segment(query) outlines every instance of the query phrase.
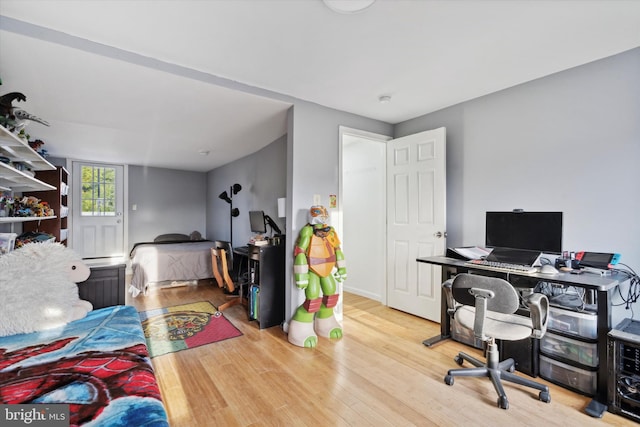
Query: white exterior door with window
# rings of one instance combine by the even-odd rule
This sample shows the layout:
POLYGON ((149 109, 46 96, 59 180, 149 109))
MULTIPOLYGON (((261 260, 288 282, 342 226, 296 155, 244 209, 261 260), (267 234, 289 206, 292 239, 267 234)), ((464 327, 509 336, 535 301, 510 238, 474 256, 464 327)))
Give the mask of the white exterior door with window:
POLYGON ((446 196, 445 127, 392 140, 387 143, 387 257, 388 261, 387 276, 387 300, 389 306, 440 323, 441 299, 441 267, 416 262, 416 258, 439 255, 443 255, 446 247, 446 196))
POLYGON ((73 218, 72 242, 73 249, 85 259, 124 257, 124 220, 123 216, 124 200, 124 166, 118 165, 91 163, 74 161, 72 170, 73 218))

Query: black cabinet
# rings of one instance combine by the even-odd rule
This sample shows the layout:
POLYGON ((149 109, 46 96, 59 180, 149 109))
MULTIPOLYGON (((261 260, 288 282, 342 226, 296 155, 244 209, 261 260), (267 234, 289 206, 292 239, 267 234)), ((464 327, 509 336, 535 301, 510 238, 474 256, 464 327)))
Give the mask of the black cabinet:
POLYGON ((272 327, 283 323, 285 315, 285 261, 284 257, 285 251, 285 244, 280 245, 248 246, 249 298, 249 317, 257 321, 260 329, 272 327))
POLYGON ((84 282, 78 283, 79 295, 81 299, 86 300, 92 303, 94 309, 117 305, 124 305, 126 296, 125 283, 125 264, 119 264, 115 265, 91 266, 91 273, 88 279, 84 282))

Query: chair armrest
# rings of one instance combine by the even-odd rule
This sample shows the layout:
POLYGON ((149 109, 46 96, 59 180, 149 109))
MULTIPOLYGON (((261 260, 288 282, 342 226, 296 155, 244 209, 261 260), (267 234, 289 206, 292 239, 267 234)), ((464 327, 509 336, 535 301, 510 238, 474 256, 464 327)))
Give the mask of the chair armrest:
POLYGON ((457 304, 456 303, 452 293, 452 287, 453 279, 447 279, 442 285, 442 286, 446 300, 447 308, 447 312, 451 317, 455 313, 457 304))
POLYGON ((540 339, 546 332, 548 320, 549 304, 548 298, 544 295, 539 293, 534 293, 525 298, 528 306, 530 310, 533 327, 532 337, 540 339))

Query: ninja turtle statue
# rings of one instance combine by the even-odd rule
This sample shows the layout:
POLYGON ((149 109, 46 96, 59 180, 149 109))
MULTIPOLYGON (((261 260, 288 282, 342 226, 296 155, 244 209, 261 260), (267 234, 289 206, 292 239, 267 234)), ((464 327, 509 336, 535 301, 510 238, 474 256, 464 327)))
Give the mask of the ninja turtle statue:
POLYGON ((337 339, 343 336, 342 327, 335 318, 334 309, 338 302, 339 296, 336 282, 342 282, 346 277, 346 272, 344 256, 340 246, 340 241, 333 227, 327 225, 328 217, 327 209, 323 206, 312 206, 309 211, 309 217, 308 224, 301 229, 294 251, 294 273, 296 286, 300 289, 304 289, 306 298, 303 304, 298 307, 289 324, 288 337, 289 342, 297 346, 312 348, 317 346, 318 336, 337 339))

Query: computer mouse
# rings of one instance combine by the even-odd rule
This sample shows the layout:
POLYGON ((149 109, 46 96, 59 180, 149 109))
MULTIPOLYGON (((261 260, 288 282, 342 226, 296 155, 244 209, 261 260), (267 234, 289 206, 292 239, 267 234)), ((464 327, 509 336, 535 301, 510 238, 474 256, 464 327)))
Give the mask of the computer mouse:
POLYGON ((556 268, 549 264, 544 264, 546 265, 542 265, 539 272, 542 274, 550 275, 554 275, 559 274, 559 272, 556 268))

